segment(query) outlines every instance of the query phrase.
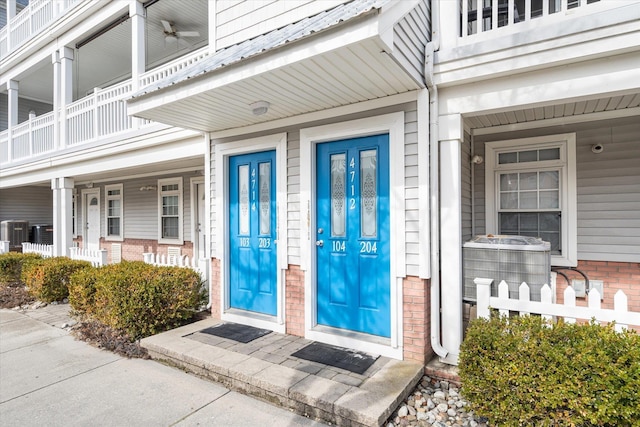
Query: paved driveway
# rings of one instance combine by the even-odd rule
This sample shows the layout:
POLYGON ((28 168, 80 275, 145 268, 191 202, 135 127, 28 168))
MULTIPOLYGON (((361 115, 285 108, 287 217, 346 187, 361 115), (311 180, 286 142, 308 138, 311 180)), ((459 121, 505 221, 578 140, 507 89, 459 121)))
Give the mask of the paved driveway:
POLYGON ((75 340, 67 331, 11 310, 0 310, 0 426, 184 426, 198 425, 219 426, 319 426, 323 425, 258 400, 230 391, 224 387, 150 360, 126 359, 75 340))

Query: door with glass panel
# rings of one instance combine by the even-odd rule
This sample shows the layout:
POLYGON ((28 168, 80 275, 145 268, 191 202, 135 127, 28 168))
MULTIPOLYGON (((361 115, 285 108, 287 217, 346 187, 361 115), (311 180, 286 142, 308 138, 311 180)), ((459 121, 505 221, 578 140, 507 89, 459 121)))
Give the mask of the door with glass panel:
POLYGON ((276 256, 275 151, 262 152, 229 157, 229 297, 230 307, 275 316, 277 309, 277 273, 276 256))
POLYGON ((316 144, 316 209, 317 311, 317 324, 386 337, 390 337, 390 292, 389 195, 388 134, 384 134, 325 143, 316 144))

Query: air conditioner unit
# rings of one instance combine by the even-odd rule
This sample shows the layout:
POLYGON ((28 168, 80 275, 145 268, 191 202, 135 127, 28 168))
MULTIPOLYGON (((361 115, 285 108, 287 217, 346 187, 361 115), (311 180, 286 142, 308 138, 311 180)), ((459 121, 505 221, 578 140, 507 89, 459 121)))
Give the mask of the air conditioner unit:
POLYGON ((463 300, 471 302, 476 302, 476 286, 474 282, 474 278, 484 278, 493 279, 491 290, 491 295, 496 297, 499 283, 504 279, 509 286, 509 297, 516 300, 519 296, 519 286, 525 281, 530 287, 530 300, 535 301, 541 301, 540 290, 544 284, 551 285, 550 244, 534 237, 500 235, 496 236, 488 235, 481 235, 463 244, 463 300))
POLYGON ((40 244, 53 245, 53 225, 47 225, 39 224, 31 227, 32 232, 31 236, 33 237, 31 239, 32 243, 40 244))
POLYGON ((28 221, 22 220, 5 220, 0 223, 0 240, 9 241, 10 250, 21 250, 23 242, 29 242, 29 225, 28 221))

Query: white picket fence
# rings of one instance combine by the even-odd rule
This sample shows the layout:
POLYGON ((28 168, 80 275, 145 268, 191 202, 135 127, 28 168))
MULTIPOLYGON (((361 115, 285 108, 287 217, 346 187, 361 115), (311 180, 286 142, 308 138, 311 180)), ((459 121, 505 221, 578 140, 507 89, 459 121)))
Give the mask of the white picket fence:
POLYGON ((148 264, 158 266, 181 267, 190 268, 198 272, 203 281, 206 281, 206 263, 198 260, 196 257, 192 258, 182 255, 171 255, 148 253, 143 253, 143 261, 148 264))
POLYGON ((46 258, 53 257, 53 245, 39 244, 27 242, 22 242, 22 253, 35 253, 40 255, 46 258))
POLYGON ((95 267, 107 265, 107 250, 94 250, 82 248, 74 247, 69 248, 70 258, 76 260, 88 261, 95 267))
POLYGON ((570 286, 564 291, 564 304, 556 304, 552 302, 552 289, 546 284, 540 289, 541 301, 530 301, 530 288, 524 281, 519 288, 519 299, 509 299, 509 286, 503 279, 498 286, 498 297, 491 297, 491 285, 494 279, 478 278, 473 280, 477 286, 477 317, 482 318, 490 318, 490 308, 498 309, 502 315, 508 315, 510 311, 516 311, 522 314, 540 314, 543 318, 551 320, 555 316, 564 318, 566 322, 574 323, 578 319, 594 320, 602 322, 616 322, 615 329, 620 332, 629 326, 640 327, 640 313, 628 311, 628 300, 623 291, 618 290, 614 297, 614 309, 601 309, 601 295, 597 289, 592 289, 588 295, 588 307, 576 306, 576 298, 574 289, 570 286))

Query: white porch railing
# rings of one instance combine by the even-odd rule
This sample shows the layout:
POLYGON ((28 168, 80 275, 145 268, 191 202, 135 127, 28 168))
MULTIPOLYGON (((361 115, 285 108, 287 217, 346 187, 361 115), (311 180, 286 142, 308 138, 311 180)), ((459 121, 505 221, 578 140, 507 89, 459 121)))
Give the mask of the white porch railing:
MULTIPOLYGON (((15 161, 34 157, 68 147, 76 147, 98 141, 104 138, 140 128, 152 123, 151 121, 134 119, 127 112, 126 99, 130 97, 133 91, 132 79, 103 89, 96 88, 93 93, 66 106, 61 118, 66 125, 66 146, 55 147, 55 114, 51 112, 38 117, 33 117, 11 129, 11 141, 9 141, 9 129, 0 133, 0 164, 6 164, 15 161)), ((147 72, 140 77, 140 87, 151 84, 161 79, 171 75, 208 56, 208 48, 205 47, 147 72)))
POLYGON ((74 260, 78 260, 87 261, 91 263, 94 267, 98 267, 102 266, 107 265, 107 250, 93 250, 75 247, 69 248, 70 258, 74 260))
POLYGON ((541 18, 564 15, 568 12, 575 12, 576 9, 594 5, 596 3, 606 3, 599 0, 472 0, 460 0, 461 26, 463 38, 469 37, 473 38, 480 34, 500 30, 506 27, 512 27, 541 18))
POLYGON ((30 0, 28 5, 8 22, 0 31, 0 58, 4 57, 30 39, 48 27, 50 23, 60 16, 65 14, 74 6, 84 0, 30 0))
POLYGON ((46 258, 53 257, 53 245, 39 244, 26 242, 22 242, 22 253, 35 253, 40 255, 46 258))
POLYGON ((188 256, 174 256, 161 254, 147 253, 143 253, 143 261, 148 264, 159 266, 181 267, 190 268, 197 271, 204 283, 207 279, 206 274, 206 267, 204 263, 195 258, 190 259, 188 256))
POLYGON ((492 279, 477 278, 473 280, 477 286, 477 317, 489 318, 490 308, 497 309, 504 315, 508 315, 509 311, 517 311, 521 314, 539 314, 550 320, 552 316, 563 317, 565 321, 573 323, 578 319, 593 319, 604 322, 616 322, 615 329, 621 331, 629 326, 640 327, 640 312, 628 312, 628 305, 627 296, 619 289, 614 297, 614 309, 601 309, 601 296, 597 289, 592 289, 588 295, 588 307, 582 307, 576 306, 576 299, 575 292, 570 285, 564 292, 564 304, 552 304, 552 290, 546 283, 541 290, 541 302, 530 301, 529 286, 523 282, 519 289, 519 299, 509 299, 509 285, 503 280, 498 286, 498 297, 491 297, 491 289, 492 279))
POLYGON ((8 241, 0 241, 0 254, 7 253, 10 251, 10 242, 8 241))

